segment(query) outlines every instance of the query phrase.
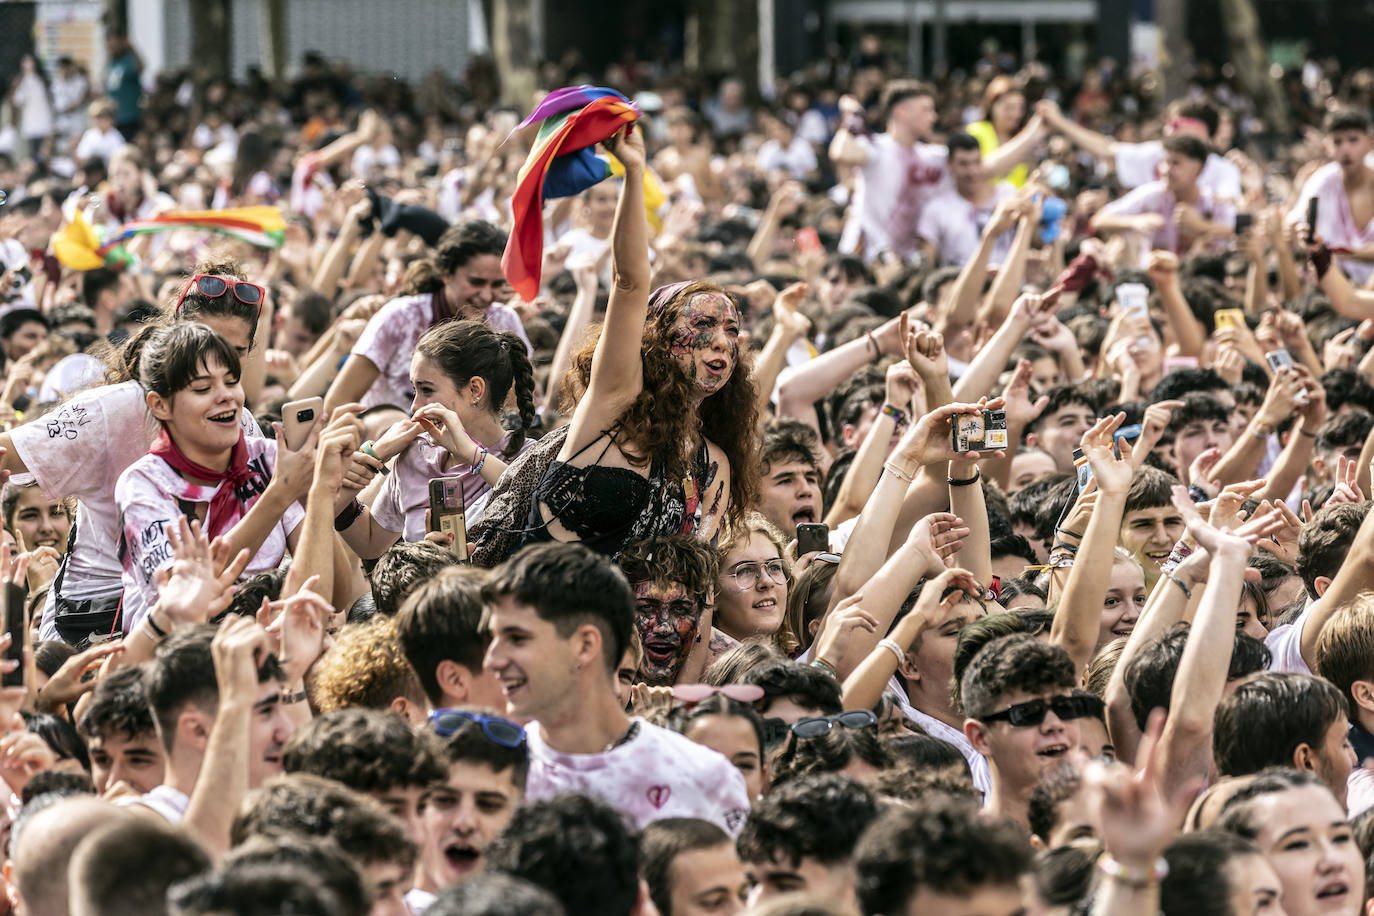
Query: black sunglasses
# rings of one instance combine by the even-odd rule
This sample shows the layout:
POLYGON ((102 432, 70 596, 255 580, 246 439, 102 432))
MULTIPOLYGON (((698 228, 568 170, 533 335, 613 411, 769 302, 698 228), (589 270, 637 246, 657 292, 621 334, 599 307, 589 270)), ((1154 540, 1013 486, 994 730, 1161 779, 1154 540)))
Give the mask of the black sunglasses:
POLYGON ((785 719, 778 717, 767 717, 762 720, 764 745, 765 751, 771 750, 779 745, 786 739, 789 732, 789 726, 785 719))
POLYGON ((1048 700, 1041 698, 1010 706, 1003 710, 978 717, 981 721, 987 723, 1006 720, 1012 727, 1034 727, 1042 724, 1048 712, 1053 711, 1057 718, 1064 721, 1088 717, 1103 716, 1105 707, 1101 699, 1093 696, 1054 696, 1048 700))
POLYGON ((447 737, 452 735, 468 722, 478 723, 484 736, 493 743, 503 747, 513 749, 522 746, 526 740, 525 730, 517 724, 501 717, 489 716, 456 709, 439 709, 431 712, 428 718, 436 733, 441 736, 447 737))
POLYGON ((877 725, 877 717, 871 710, 859 709, 823 717, 805 718, 798 721, 791 727, 791 731, 797 738, 810 738, 828 735, 837 724, 850 729, 856 729, 877 725))

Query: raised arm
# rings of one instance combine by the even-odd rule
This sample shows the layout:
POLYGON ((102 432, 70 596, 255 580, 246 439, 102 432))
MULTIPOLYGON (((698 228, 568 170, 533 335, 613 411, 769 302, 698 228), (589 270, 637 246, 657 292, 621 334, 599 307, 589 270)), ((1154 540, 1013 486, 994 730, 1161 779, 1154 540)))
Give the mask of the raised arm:
POLYGON ((1024 127, 1012 138, 984 157, 984 167, 988 175, 1003 175, 1030 157, 1037 143, 1045 132, 1046 125, 1042 116, 1037 113, 1031 117, 1024 127))
POLYGON ((1174 331, 1181 356, 1201 357, 1206 337, 1204 329, 1193 314, 1184 297, 1178 277, 1178 257, 1170 251, 1156 250, 1151 252, 1148 264, 1147 273, 1155 285, 1170 325, 1174 331))
POLYGON ((1026 264, 1033 234, 1038 230, 1041 212, 1041 204, 1031 201, 1021 212, 1020 221, 1009 252, 1000 267, 976 319, 993 327, 1000 325, 1018 295, 1023 283, 1026 264))
POLYGON ((645 155, 643 137, 631 127, 621 133, 605 142, 606 148, 620 160, 625 169, 612 234, 612 266, 613 282, 604 323, 593 357, 589 386, 574 413, 567 445, 574 449, 582 447, 617 418, 638 397, 643 385, 643 367, 640 350, 646 320, 651 278, 648 248, 648 228, 644 202, 645 155))
POLYGON ((859 100, 847 95, 840 98, 839 103, 841 122, 829 146, 829 157, 834 164, 846 166, 861 166, 867 161, 868 149, 859 134, 862 130, 863 118, 863 107, 859 100))
POLYGON ((576 284, 576 293, 551 364, 544 401, 546 411, 551 411, 556 404, 563 379, 571 362, 573 349, 582 339, 591 320, 599 288, 598 264, 589 260, 567 266, 576 284))
POLYGON ((1063 647, 1074 661, 1076 670, 1081 674, 1096 652, 1102 616, 1103 602, 1108 590, 1119 531, 1133 471, 1128 459, 1115 457, 1113 440, 1115 432, 1125 419, 1125 413, 1097 420, 1083 436, 1081 446, 1090 464, 1099 492, 1097 502, 1079 546, 1054 618, 1049 641, 1063 647))
POLYGON ((810 330, 810 321, 796 309, 808 289, 806 283, 792 283, 775 296, 772 309, 774 320, 770 335, 754 365, 753 376, 756 392, 758 413, 761 423, 768 416, 772 393, 779 375, 784 367, 789 349, 800 338, 805 336, 810 330))
POLYGON ((1036 104, 1035 109, 1045 120, 1049 128, 1066 136, 1071 143, 1098 159, 1110 163, 1114 162, 1117 144, 1112 138, 1079 124, 1066 116, 1055 102, 1048 100, 1042 100, 1036 104))
POLYGON ((834 503, 827 512, 826 523, 833 527, 858 515, 882 474, 882 467, 889 450, 892 438, 898 431, 898 416, 905 422, 918 413, 913 398, 919 384, 917 375, 907 361, 891 364, 887 372, 884 402, 858 449, 834 503))
POLYGON ((1260 513, 1238 531, 1219 530, 1201 519, 1183 487, 1174 487, 1173 503, 1187 520, 1189 533, 1210 556, 1207 589, 1200 600, 1171 690, 1169 714, 1157 752, 1166 791, 1175 790, 1191 782, 1205 778, 1210 769, 1213 720, 1224 693, 1236 631, 1236 609, 1240 601, 1245 569, 1254 541, 1280 524, 1281 516, 1276 507, 1260 513))
POLYGON ((1015 348, 1025 340, 1034 325, 1053 312, 1055 301, 1050 297, 1038 294, 1025 294, 1018 297, 990 341, 980 349, 953 388, 953 397, 967 401, 986 395, 993 391, 1015 348))
MULTIPOLYGON (((1022 203, 1020 197, 1007 197, 997 203, 972 258, 963 267, 949 290, 948 308, 940 310, 933 323, 936 330, 947 336, 973 324, 988 273, 989 262, 998 237, 1016 225, 1022 203)), ((934 308, 940 303, 929 303, 934 308)))

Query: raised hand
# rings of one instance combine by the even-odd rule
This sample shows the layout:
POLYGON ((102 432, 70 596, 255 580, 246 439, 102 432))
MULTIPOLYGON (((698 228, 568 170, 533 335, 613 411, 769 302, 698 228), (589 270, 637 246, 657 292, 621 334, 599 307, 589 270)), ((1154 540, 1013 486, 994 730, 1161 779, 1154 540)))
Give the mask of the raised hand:
POLYGON ((815 643, 815 657, 824 659, 838 668, 842 668, 854 631, 861 629, 871 633, 877 632, 878 622, 874 616, 862 608, 862 592, 844 598, 826 617, 815 643))
POLYGON ((415 412, 414 418, 425 430, 437 444, 446 449, 456 461, 471 464, 476 460, 477 444, 467 432, 456 412, 437 402, 432 402, 425 405, 415 412))
POLYGON ((67 659, 52 676, 44 686, 38 690, 36 704, 39 711, 55 712, 74 702, 96 685, 98 678, 86 676, 101 670, 106 659, 123 652, 124 646, 119 642, 110 642, 93 646, 67 659))
POLYGON ((888 366, 885 382, 885 399, 886 403, 906 411, 911 411, 913 398, 920 385, 920 378, 910 364, 904 360, 888 366))
POLYGON ((1217 488, 1211 479, 1211 474, 1222 458, 1221 448, 1211 447, 1198 454, 1190 465, 1187 472, 1187 481, 1190 486, 1196 487, 1211 496, 1215 495, 1217 488))
POLYGON ((1232 343, 1224 343, 1219 348, 1212 367, 1228 384, 1233 386, 1239 384, 1242 379, 1246 362, 1245 358, 1237 346, 1232 343))
POLYGON ((949 512, 937 512, 923 517, 913 526, 906 542, 924 562, 924 572, 926 577, 934 576, 944 572, 951 560, 961 550, 970 530, 961 518, 949 512))
POLYGON ((1358 342, 1352 340, 1358 328, 1351 327, 1341 331, 1324 342, 1322 362, 1324 369, 1329 371, 1338 368, 1353 368, 1363 355, 1363 349, 1358 342))
POLYGON ((1125 413, 1119 413, 1113 416, 1099 419, 1082 437, 1080 445, 1088 461, 1099 490, 1104 494, 1123 495, 1129 490, 1133 469, 1129 461, 1116 456, 1114 439, 1116 431, 1125 420, 1125 413))
POLYGON ((265 625, 266 632, 276 641, 278 660, 286 674, 286 683, 291 684, 303 678, 310 667, 325 649, 327 628, 335 609, 321 596, 312 590, 319 577, 311 576, 294 596, 275 602, 264 601, 258 617, 260 623, 269 620, 265 625))
POLYGON ((955 453, 952 442, 953 418, 959 415, 969 415, 1003 407, 1004 403, 1000 397, 990 401, 985 398, 974 404, 952 404, 943 406, 923 415, 898 444, 894 456, 919 466, 958 459, 973 461, 1005 457, 1003 450, 981 452, 973 451, 962 453, 955 453))
POLYGON ((1357 460, 1348 458, 1343 455, 1338 455, 1334 491, 1324 505, 1328 506, 1343 503, 1363 503, 1365 498, 1357 482, 1359 466, 1357 460))
POLYGON ((621 162, 627 172, 642 173, 646 166, 646 155, 643 137, 633 125, 629 125, 603 142, 603 146, 621 162))
POLYGON ((1146 271, 1157 290, 1177 280, 1179 261, 1177 255, 1167 250, 1154 250, 1150 253, 1146 271))
POLYGON ((1158 771, 1156 750, 1162 736, 1166 717, 1163 710, 1155 710, 1151 715, 1137 749, 1137 766, 1134 772, 1121 763, 1107 763, 1097 760, 1089 761, 1084 770, 1083 781, 1103 847, 1118 863, 1135 868, 1151 868, 1176 834, 1190 803, 1202 785, 1201 779, 1186 784, 1171 798, 1164 798, 1162 774, 1158 771))
POLYGON ((1005 403, 1008 429, 1023 429, 1040 416, 1049 403, 1049 397, 1043 395, 1032 402, 1030 384, 1033 373, 1033 367, 1030 361, 1022 359, 1017 364, 1002 393, 1002 398, 1005 403))
POLYGON ((912 329, 910 315, 904 311, 898 318, 898 331, 904 357, 911 367, 927 382, 932 379, 948 380, 948 360, 942 335, 934 331, 912 329))
MULTIPOLYGON (((164 614, 167 622, 160 624, 165 631, 183 624, 204 623, 228 608, 233 598, 233 585, 251 558, 248 550, 241 550, 231 561, 225 556, 228 547, 220 546, 217 553, 202 530, 198 520, 189 523, 182 515, 174 522, 167 523, 165 529, 173 554, 173 563, 155 572, 157 602, 148 614, 164 614)), ((216 544, 225 545, 222 540, 216 538, 216 544)))
POLYGON ((1173 411, 1182 408, 1185 403, 1181 400, 1166 400, 1150 405, 1146 410, 1143 417, 1141 433, 1131 450, 1131 463, 1134 468, 1143 464, 1146 457, 1160 441, 1170 422, 1173 411))

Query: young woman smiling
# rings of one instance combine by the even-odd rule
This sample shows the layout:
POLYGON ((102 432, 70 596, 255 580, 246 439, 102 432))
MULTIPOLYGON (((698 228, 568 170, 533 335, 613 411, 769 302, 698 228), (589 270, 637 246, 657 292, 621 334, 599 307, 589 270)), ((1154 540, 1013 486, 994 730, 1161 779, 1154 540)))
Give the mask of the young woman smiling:
MULTIPOLYGON (((139 357, 151 328, 129 340, 111 383, 78 393, 38 421, 24 424, 0 436, 0 469, 14 474, 31 473, 45 496, 53 499, 68 497, 76 499, 75 534, 44 608, 40 632, 43 639, 62 639, 79 646, 94 632, 108 633, 117 619, 122 587, 122 564, 116 550, 120 527, 114 492, 118 475, 145 454, 162 429, 149 411, 138 377, 139 357)), ((242 364, 263 364, 263 350, 253 346, 266 296, 263 286, 247 282, 236 260, 213 256, 199 262, 169 307, 173 322, 194 321, 208 326, 226 341, 242 364)), ((249 437, 261 433, 250 412, 243 410, 238 423, 249 437)))
MULTIPOLYGON (((716 594, 716 607, 713 620, 714 628, 737 643, 756 637, 770 638, 789 656, 795 654, 799 644, 798 638, 785 627, 785 614, 793 575, 785 555, 786 543, 783 535, 759 513, 750 513, 738 527, 731 529, 721 546, 724 552, 716 594)), ((713 654, 720 654, 717 640, 713 640, 713 654)))
POLYGON ((479 519, 490 491, 514 456, 529 447, 524 430, 535 422, 533 368, 520 337, 512 333, 497 333, 480 320, 460 320, 434 327, 421 338, 412 357, 410 375, 415 392, 411 414, 354 455, 354 471, 336 500, 336 526, 352 549, 365 559, 377 558, 400 537, 415 542, 425 538, 429 479, 455 476, 461 481, 468 525, 479 519), (396 458, 370 510, 357 501, 357 494, 375 472, 383 469, 396 458), (522 426, 508 433, 502 426, 504 406, 513 391, 522 426))
POLYGON ((666 534, 691 534, 714 541, 723 520, 738 521, 757 487, 749 463, 756 449, 755 399, 746 358, 739 346, 741 316, 733 300, 718 287, 706 282, 677 283, 649 293, 650 269, 643 187, 645 156, 642 137, 632 129, 606 143, 625 168, 612 237, 613 284, 604 323, 596 340, 575 357, 566 387, 578 400, 561 450, 535 486, 523 541, 580 541, 600 553, 614 557, 631 541, 666 534))
POLYGON ((144 346, 139 369, 148 410, 163 428, 149 451, 121 474, 114 490, 121 524, 119 549, 123 562, 125 628, 131 631, 156 601, 160 571, 173 563, 173 549, 164 527, 182 515, 200 520, 210 538, 224 537, 232 555, 246 549, 251 555, 245 574, 251 575, 277 568, 287 549, 295 549, 304 512, 296 502, 305 494, 313 477, 313 455, 322 417, 298 451, 270 439, 246 436, 239 423, 245 397, 239 379, 240 361, 232 345, 204 325, 185 323, 159 330, 144 346))

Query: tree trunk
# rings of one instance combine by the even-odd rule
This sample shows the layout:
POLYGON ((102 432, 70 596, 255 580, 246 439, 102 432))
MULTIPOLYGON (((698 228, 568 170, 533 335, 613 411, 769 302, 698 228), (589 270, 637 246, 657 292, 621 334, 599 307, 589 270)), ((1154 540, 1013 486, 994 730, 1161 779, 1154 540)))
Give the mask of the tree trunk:
POLYGON ((492 4, 493 16, 491 23, 492 48, 499 81, 501 98, 504 103, 515 106, 522 113, 533 107, 533 97, 536 87, 533 10, 532 0, 499 0, 492 4))
POLYGON ((1171 100, 1182 98, 1187 89, 1187 71, 1188 59, 1184 0, 1155 0, 1156 23, 1159 30, 1161 45, 1161 66, 1163 77, 1164 99, 1171 100))
POLYGON ((1281 134, 1286 134, 1290 128, 1290 118, 1286 99, 1269 76, 1267 59, 1257 13, 1251 0, 1221 0, 1221 11, 1230 46, 1232 61, 1242 85, 1273 128, 1281 134))
POLYGON ((284 80, 287 63, 287 23, 286 0, 262 0, 260 32, 263 38, 262 57, 264 74, 271 82, 278 83, 284 80))
POLYGON ((199 79, 228 78, 230 71, 231 52, 230 43, 230 0, 196 0, 188 4, 190 14, 192 71, 199 79))

